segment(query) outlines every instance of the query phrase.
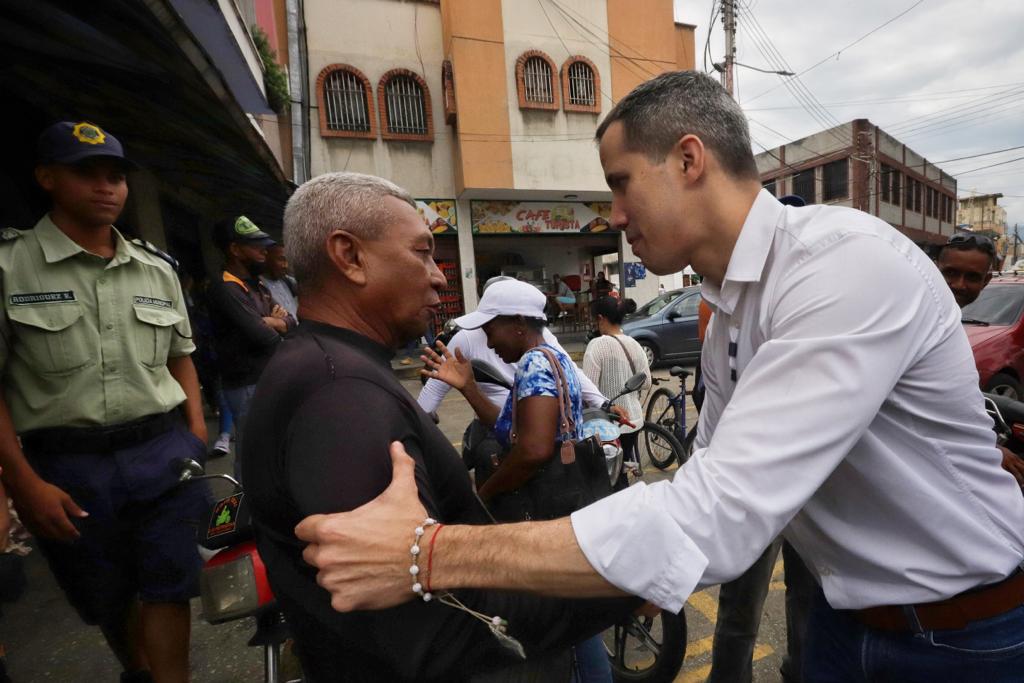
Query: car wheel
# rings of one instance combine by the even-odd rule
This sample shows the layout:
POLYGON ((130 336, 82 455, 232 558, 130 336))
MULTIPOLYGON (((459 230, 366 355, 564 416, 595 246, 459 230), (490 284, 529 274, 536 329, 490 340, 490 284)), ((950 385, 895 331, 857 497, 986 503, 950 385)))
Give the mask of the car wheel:
POLYGON ((649 367, 653 367, 658 359, 657 349, 649 342, 642 340, 638 340, 640 345, 643 350, 648 362, 649 367))
POLYGON ((1018 401, 1024 399, 1024 389, 1019 381, 1011 375, 1006 373, 996 373, 990 380, 985 391, 1018 401))

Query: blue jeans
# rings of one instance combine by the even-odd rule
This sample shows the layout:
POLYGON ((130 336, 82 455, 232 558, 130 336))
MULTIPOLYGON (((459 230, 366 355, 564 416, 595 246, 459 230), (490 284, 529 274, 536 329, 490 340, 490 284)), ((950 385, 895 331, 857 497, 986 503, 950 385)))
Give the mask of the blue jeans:
POLYGON ((599 634, 574 646, 576 657, 576 665, 573 672, 572 683, 612 683, 612 675, 609 657, 602 638, 599 634))
POLYGON ((233 474, 236 479, 242 481, 242 459, 244 455, 243 437, 245 428, 245 423, 249 408, 256 386, 255 384, 236 388, 223 390, 224 396, 228 404, 236 426, 235 453, 233 467, 233 474))
POLYGON ((230 406, 227 401, 223 390, 221 389, 217 394, 219 413, 220 411, 219 422, 219 429, 218 436, 221 434, 230 434, 232 430, 234 421, 230 406))
POLYGON ((896 633, 876 630, 863 625, 850 612, 831 608, 819 590, 812 605, 804 646, 803 679, 809 683, 844 683, 886 681, 905 683, 934 683, 940 681, 955 681, 959 683, 1006 683, 1024 680, 1024 605, 992 618, 972 622, 964 629, 896 633))

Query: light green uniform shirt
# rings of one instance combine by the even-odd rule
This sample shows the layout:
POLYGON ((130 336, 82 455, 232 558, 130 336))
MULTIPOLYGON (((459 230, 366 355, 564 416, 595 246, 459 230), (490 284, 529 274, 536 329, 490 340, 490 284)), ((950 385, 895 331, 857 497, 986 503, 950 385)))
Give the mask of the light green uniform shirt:
POLYGON ((166 368, 168 358, 188 355, 195 349, 180 284, 168 262, 128 241, 115 229, 116 253, 110 261, 83 250, 44 215, 32 231, 0 231, 0 378, 17 433, 48 427, 80 427, 119 424, 153 414, 167 412, 185 400, 185 393, 166 368))

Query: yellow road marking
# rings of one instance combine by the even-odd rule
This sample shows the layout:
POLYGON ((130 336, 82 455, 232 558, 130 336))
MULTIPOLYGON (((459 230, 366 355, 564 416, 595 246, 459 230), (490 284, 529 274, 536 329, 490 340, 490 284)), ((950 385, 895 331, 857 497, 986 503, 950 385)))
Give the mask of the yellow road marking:
MULTIPOLYGON (((711 670, 711 665, 709 664, 681 672, 675 679, 675 683, 699 683, 705 681, 709 675, 711 670)), ((757 661, 773 654, 775 650, 769 645, 766 644, 756 645, 752 657, 753 661, 757 661)), ((690 649, 688 646, 687 655, 690 656, 690 649)))
POLYGON ((776 579, 783 571, 783 561, 781 557, 776 561, 773 569, 772 580, 776 579))
POLYGON ((704 592, 699 592, 690 595, 688 602, 709 620, 712 625, 716 624, 718 607, 716 600, 704 592))
POLYGON ((697 657, 711 651, 713 643, 713 636, 709 636, 688 644, 687 647, 686 654, 687 658, 692 657, 697 657))
POLYGON ((784 582, 780 581, 774 581, 769 584, 769 591, 785 590, 785 586, 784 582))
POLYGON ((457 449, 462 447, 462 441, 457 441, 459 442, 452 442, 453 447, 457 449))

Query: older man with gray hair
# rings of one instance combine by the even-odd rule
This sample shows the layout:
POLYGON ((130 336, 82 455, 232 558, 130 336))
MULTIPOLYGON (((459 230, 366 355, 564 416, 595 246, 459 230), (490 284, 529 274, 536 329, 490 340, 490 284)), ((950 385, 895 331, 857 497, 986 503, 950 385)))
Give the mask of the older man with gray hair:
POLYGON ((568 646, 600 631, 639 604, 633 599, 563 601, 498 592, 461 592, 431 596, 431 547, 442 526, 432 522, 485 524, 489 517, 474 493, 459 455, 393 375, 389 362, 396 349, 421 336, 437 309, 444 280, 433 259, 433 236, 417 213, 410 194, 384 179, 354 173, 331 173, 300 186, 286 206, 284 231, 287 254, 299 283, 301 322, 293 336, 283 341, 262 376, 253 400, 245 437, 251 447, 244 464, 244 478, 256 525, 258 545, 274 590, 294 634, 307 681, 512 680, 532 668, 533 680, 568 681, 568 646), (398 441, 413 458, 405 464, 414 475, 419 499, 431 518, 408 544, 422 550, 409 555, 417 574, 405 570, 411 602, 385 611, 344 614, 332 610, 330 593, 317 584, 316 573, 302 558, 303 544, 292 530, 308 514, 349 511, 385 492, 393 476, 389 445, 398 441), (530 658, 524 663, 516 657, 514 638, 530 658), (481 613, 500 617, 499 626, 478 618, 481 613))

